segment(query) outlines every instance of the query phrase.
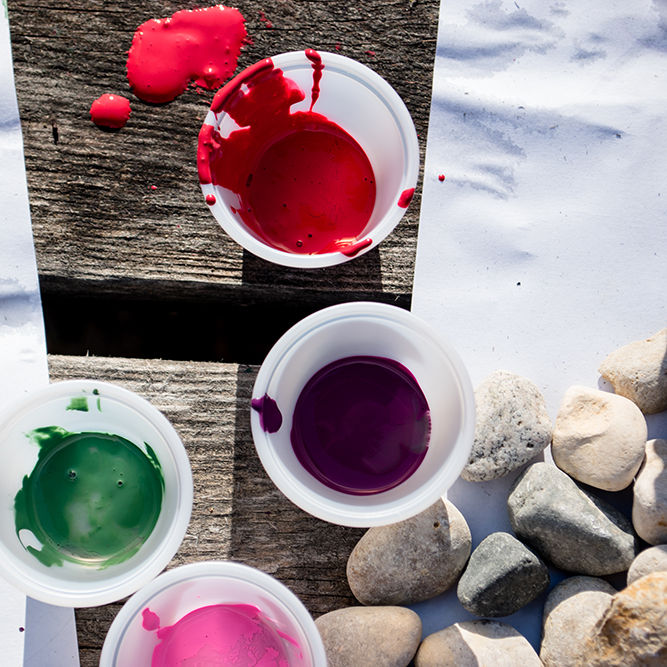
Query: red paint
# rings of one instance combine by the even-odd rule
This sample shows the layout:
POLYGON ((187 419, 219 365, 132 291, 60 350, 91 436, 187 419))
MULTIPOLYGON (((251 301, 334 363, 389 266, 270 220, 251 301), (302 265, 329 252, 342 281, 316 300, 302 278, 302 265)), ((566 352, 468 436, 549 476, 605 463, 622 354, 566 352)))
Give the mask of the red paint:
POLYGON ((310 111, 311 111, 320 94, 320 83, 324 66, 320 55, 314 49, 306 49, 305 54, 307 58, 311 61, 313 70, 313 82, 311 94, 311 100, 310 111))
MULTIPOLYGON (((376 186, 372 167, 362 148, 343 128, 312 110, 291 113, 291 106, 306 99, 304 92, 267 58, 235 78, 216 94, 211 107, 215 113, 226 112, 240 127, 223 138, 212 125, 204 125, 199 135, 198 166, 200 181, 224 187, 238 196, 237 214, 250 230, 269 246, 292 253, 313 254, 349 250, 364 231, 374 207, 376 186)), ((306 55, 313 64, 313 104, 317 97, 322 66, 320 55, 310 49, 306 55)))
POLYGON ((151 185, 150 188, 152 190, 157 190, 157 186, 153 185, 151 185))
POLYGON ((341 43, 336 43, 335 46, 336 51, 340 51, 342 47, 341 43))
POLYGON ((344 255, 352 257, 359 253, 362 250, 366 248, 372 244, 372 239, 368 238, 363 240, 349 245, 345 247, 340 250, 344 255))
POLYGON ((443 174, 439 174, 438 176, 438 180, 441 182, 445 181, 445 175, 443 174))
POLYGON ((410 188, 403 191, 400 196, 398 202, 398 206, 402 208, 407 208, 412 200, 414 194, 415 188, 410 188))
POLYGON ((131 112, 129 100, 123 96, 110 94, 103 94, 92 103, 90 109, 90 114, 92 122, 99 126, 117 129, 124 127, 128 120, 131 112))
POLYGON ((243 17, 238 10, 220 5, 199 9, 178 11, 169 18, 149 20, 139 26, 134 35, 127 61, 127 77, 134 94, 144 101, 154 103, 165 103, 172 100, 184 91, 192 79, 196 85, 210 90, 218 88, 235 70, 239 53, 246 34, 243 17))
POLYGON ((272 23, 266 16, 263 10, 259 12, 260 21, 264 24, 267 29, 269 29, 273 28, 273 24, 272 23))
POLYGON ((205 198, 206 203, 210 206, 211 206, 215 205, 216 201, 216 197, 212 194, 208 194, 205 198))
POLYGON ((368 56, 373 57, 377 56, 376 55, 376 52, 371 50, 366 50, 365 52, 368 56))

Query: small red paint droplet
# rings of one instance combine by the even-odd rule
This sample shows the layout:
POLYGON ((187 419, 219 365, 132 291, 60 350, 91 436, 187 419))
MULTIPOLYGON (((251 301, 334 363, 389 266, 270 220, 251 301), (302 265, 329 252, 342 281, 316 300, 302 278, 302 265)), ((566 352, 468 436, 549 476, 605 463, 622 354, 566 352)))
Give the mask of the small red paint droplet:
POLYGON ((415 188, 410 188, 403 191, 400 196, 398 202, 398 206, 402 208, 407 208, 412 200, 414 194, 415 188))
POLYGON ((336 43, 335 46, 336 51, 340 51, 342 47, 341 43, 336 43))
POLYGON ((23 627, 19 627, 19 632, 24 632, 25 630, 25 628, 23 627))
POLYGON ((207 194, 205 198, 206 203, 210 206, 212 206, 216 203, 216 199, 215 195, 211 194, 207 194))
POLYGON ((443 174, 439 174, 438 176, 438 180, 441 182, 445 181, 445 175, 443 174))
POLYGON ((367 50, 365 51, 366 55, 367 55, 371 57, 375 57, 376 56, 376 52, 372 50, 367 50))
POLYGON ((152 190, 157 190, 157 186, 153 185, 151 185, 150 188, 152 190))
POLYGON ((92 102, 90 109, 90 114, 92 122, 99 126, 117 129, 124 127, 128 120, 131 112, 129 100, 123 96, 111 94, 104 94, 92 102))

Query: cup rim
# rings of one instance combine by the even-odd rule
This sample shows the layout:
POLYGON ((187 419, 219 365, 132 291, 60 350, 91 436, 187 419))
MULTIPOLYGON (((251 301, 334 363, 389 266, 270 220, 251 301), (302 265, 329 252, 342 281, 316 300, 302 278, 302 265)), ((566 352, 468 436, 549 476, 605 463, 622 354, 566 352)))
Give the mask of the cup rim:
POLYGON ((397 323, 414 330, 429 338, 440 350, 451 365, 458 387, 462 413, 462 424, 452 451, 450 465, 443 466, 434 473, 418 492, 412 493, 410 499, 399 504, 395 500, 368 508, 344 503, 349 494, 336 492, 340 502, 334 503, 303 484, 280 461, 271 443, 271 435, 262 428, 258 412, 250 408, 251 429, 256 450, 267 474, 282 493, 295 504, 313 516, 335 524, 353 527, 371 527, 391 524, 414 516, 444 496, 459 476, 469 458, 474 436, 475 413, 474 392, 468 373, 458 353, 440 334, 421 318, 399 307, 377 302, 365 302, 361 301, 334 305, 311 314, 290 328, 274 345, 267 355, 259 370, 252 392, 254 398, 266 396, 274 374, 282 359, 295 348, 313 331, 339 320, 372 317, 397 323))
POLYGON ((125 603, 112 622, 104 642, 100 659, 100 667, 112 667, 115 663, 116 655, 131 621, 158 594, 177 583, 196 577, 232 578, 253 584, 261 588, 290 612, 306 637, 311 655, 313 667, 326 664, 326 656, 323 643, 312 617, 300 599, 285 585, 270 575, 256 568, 234 561, 224 561, 210 560, 186 564, 169 570, 161 574, 140 589, 125 603))
POLYGON ((101 395, 118 401, 135 410, 155 428, 165 441, 174 459, 174 468, 179 485, 177 503, 179 510, 171 519, 165 537, 130 570, 116 581, 117 575, 104 579, 79 583, 76 589, 58 577, 58 571, 56 567, 49 574, 52 581, 48 584, 33 574, 39 569, 37 560, 34 568, 26 565, 12 555, 4 543, 0 541, 0 574, 10 583, 29 596, 51 605, 79 608, 102 605, 119 600, 133 593, 164 569, 180 546, 190 521, 193 498, 193 486, 190 462, 181 439, 168 419, 146 399, 131 391, 112 383, 88 379, 76 379, 55 382, 30 392, 0 411, 0 429, 10 425, 18 414, 38 408, 41 403, 54 398, 70 396, 80 392, 92 393, 93 389, 100 390, 101 395))
MULTIPOLYGON (((404 215, 407 209, 398 205, 401 193, 416 187, 419 175, 420 156, 418 139, 413 120, 403 100, 389 83, 371 68, 351 58, 339 54, 317 50, 326 68, 343 73, 361 83, 378 95, 393 116, 403 139, 406 156, 403 176, 394 203, 373 231, 370 244, 354 254, 345 254, 339 251, 309 255, 309 254, 290 253, 268 245, 257 239, 239 223, 219 201, 207 206, 224 231, 235 241, 249 252, 272 263, 295 268, 319 268, 337 265, 359 257, 374 248, 392 232, 404 215)), ((281 53, 268 59, 277 68, 283 69, 302 64, 312 66, 305 54, 305 50, 281 53)), ((226 85, 241 85, 245 77, 252 76, 261 60, 243 70, 226 85)), ((217 115, 210 107, 202 125, 217 125, 217 115)), ((200 183, 203 196, 215 195, 215 186, 211 183, 200 183)))

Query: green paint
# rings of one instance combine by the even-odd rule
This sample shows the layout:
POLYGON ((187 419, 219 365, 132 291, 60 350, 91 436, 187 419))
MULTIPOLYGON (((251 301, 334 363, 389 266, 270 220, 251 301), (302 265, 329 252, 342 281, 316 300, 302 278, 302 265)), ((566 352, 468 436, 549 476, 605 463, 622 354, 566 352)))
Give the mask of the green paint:
POLYGON ((159 461, 152 448, 146 445, 147 453, 121 436, 92 432, 70 433, 58 425, 35 429, 29 436, 40 448, 38 460, 30 475, 26 475, 14 501, 16 531, 29 529, 43 546, 41 550, 28 546, 27 550, 47 566, 62 565, 65 560, 100 568, 124 561, 137 552, 154 528, 160 512, 164 490, 164 482, 159 461))
POLYGON ((75 397, 70 400, 69 404, 65 410, 74 410, 86 412, 88 411, 88 402, 86 397, 75 397))
POLYGON ((98 411, 100 412, 102 411, 101 406, 101 400, 99 394, 99 390, 95 389, 94 388, 92 393, 97 397, 96 403, 98 411))

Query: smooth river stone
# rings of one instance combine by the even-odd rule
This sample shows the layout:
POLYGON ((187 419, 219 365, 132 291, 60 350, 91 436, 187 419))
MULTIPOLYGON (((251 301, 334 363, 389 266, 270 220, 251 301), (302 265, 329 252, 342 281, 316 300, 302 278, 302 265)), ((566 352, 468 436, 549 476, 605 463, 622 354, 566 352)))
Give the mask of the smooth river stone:
POLYGON ((459 600, 465 609, 478 616, 500 617, 512 614, 533 600, 546 590, 550 581, 547 567, 538 557, 516 538, 508 533, 496 532, 486 537, 473 552, 466 569, 458 583, 457 593, 459 600))
POLYGON ((609 583, 602 579, 577 575, 563 581, 548 594, 543 613, 543 630, 540 657, 546 667, 578 667, 582 665, 583 653, 587 641, 596 625, 608 608, 616 591, 609 583))
POLYGON ((650 544, 655 544, 667 543, 667 440, 657 439, 646 442, 646 456, 637 476, 633 489, 632 521, 637 534, 650 544))
POLYGON ((475 482, 486 481, 504 476, 528 462, 545 449, 551 440, 552 422, 547 412, 544 398, 535 385, 527 379, 506 371, 497 370, 481 383, 475 392, 476 420, 474 440, 470 457, 461 475, 466 480, 475 482))
POLYGON ((628 571, 627 576, 627 584, 629 585, 640 578, 654 572, 667 571, 667 544, 656 545, 643 551, 635 558, 628 571))
POLYGON ((465 566, 471 551, 471 534, 465 519, 455 506, 449 501, 438 500, 432 506, 414 517, 392 525, 372 528, 365 533, 352 551, 347 564, 347 575, 349 586, 359 602, 368 605, 383 605, 410 604, 431 598, 445 591, 453 585, 465 566))
POLYGON ((518 667, 541 667, 542 663, 529 642, 511 626, 497 621, 479 620, 457 623, 426 637, 419 648, 415 660, 415 667, 518 667))
POLYGON ((359 667, 363 665, 372 665, 376 667, 407 667, 414 656, 421 640, 422 626, 419 616, 411 610, 402 607, 390 606, 378 607, 350 607, 332 611, 318 618, 315 622, 324 644, 329 667, 359 667))
POLYGON ((644 414, 653 414, 667 410, 667 327, 650 338, 630 343, 616 350, 606 357, 599 369, 600 375, 611 384, 615 392, 633 401, 644 414))
POLYGON ((618 491, 625 488, 631 483, 643 460, 647 434, 647 426, 644 416, 635 404, 622 396, 582 386, 573 386, 567 390, 558 413, 553 432, 552 453, 555 464, 572 477, 586 484, 609 491, 618 491))
POLYGON ((550 463, 539 462, 532 465, 518 477, 510 492, 508 503, 510 521, 516 536, 533 548, 544 558, 557 567, 575 573, 599 576, 626 571, 635 556, 635 540, 631 524, 622 514, 606 503, 580 489, 570 477, 550 463))
POLYGON ((656 666, 667 666, 667 572, 655 572, 639 579, 626 588, 614 595, 609 606, 586 643, 582 665, 589 667, 625 667, 637 665, 656 666))

